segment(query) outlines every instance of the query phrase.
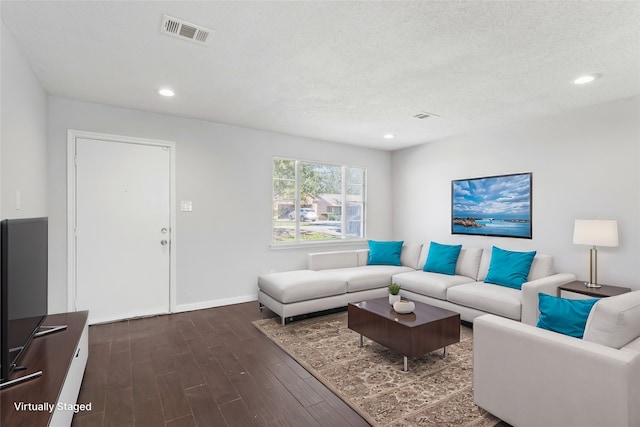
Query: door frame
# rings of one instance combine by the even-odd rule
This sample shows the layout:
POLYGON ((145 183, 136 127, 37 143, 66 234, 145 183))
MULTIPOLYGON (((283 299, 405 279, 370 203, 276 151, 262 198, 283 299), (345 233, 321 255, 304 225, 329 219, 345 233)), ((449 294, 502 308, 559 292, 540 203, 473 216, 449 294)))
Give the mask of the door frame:
POLYGON ((171 141, 160 140, 118 135, 72 129, 67 129, 67 136, 67 272, 68 292, 67 305, 68 311, 76 311, 77 285, 77 275, 76 256, 77 250, 75 230, 76 220, 76 161, 75 146, 77 138, 102 140, 121 143, 147 145, 165 147, 169 150, 170 158, 170 231, 169 274, 169 313, 174 313, 176 309, 176 244, 177 240, 176 217, 175 188, 175 143, 171 141))

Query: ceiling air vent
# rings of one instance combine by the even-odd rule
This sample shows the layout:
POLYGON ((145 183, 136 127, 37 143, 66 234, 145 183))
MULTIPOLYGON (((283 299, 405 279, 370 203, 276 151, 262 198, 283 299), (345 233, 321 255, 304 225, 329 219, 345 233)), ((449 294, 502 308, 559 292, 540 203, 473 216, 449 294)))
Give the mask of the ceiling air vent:
POLYGON ((208 39, 213 30, 184 21, 164 14, 162 23, 161 32, 167 35, 201 44, 206 44, 208 39))
POLYGON ((427 112, 425 112, 424 111, 414 115, 413 117, 419 119, 425 119, 433 117, 440 117, 436 114, 427 112))

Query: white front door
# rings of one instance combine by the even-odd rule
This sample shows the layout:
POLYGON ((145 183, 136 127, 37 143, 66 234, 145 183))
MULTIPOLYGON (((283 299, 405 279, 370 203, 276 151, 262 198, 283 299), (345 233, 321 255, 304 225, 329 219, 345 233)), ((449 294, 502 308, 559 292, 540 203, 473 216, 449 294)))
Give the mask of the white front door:
POLYGON ((89 310, 89 323, 95 323, 169 312, 170 300, 171 212, 170 208, 171 170, 171 147, 108 140, 75 138, 75 209, 75 251, 76 285, 75 310, 89 310))

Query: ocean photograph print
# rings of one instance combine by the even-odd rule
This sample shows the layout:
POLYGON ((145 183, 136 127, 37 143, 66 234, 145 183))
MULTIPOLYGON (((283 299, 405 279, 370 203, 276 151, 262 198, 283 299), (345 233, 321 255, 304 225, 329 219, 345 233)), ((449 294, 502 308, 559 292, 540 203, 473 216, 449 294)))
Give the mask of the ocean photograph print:
POLYGON ((459 234, 510 237, 532 239, 532 173, 519 173, 515 174, 466 179, 453 180, 451 190, 451 211, 452 215, 451 234, 459 234))

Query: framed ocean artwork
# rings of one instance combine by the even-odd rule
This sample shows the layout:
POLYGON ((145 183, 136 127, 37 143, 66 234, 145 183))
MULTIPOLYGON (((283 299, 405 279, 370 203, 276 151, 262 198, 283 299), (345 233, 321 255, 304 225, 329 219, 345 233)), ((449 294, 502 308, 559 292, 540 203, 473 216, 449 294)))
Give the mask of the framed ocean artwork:
POLYGON ((451 186, 451 234, 459 234, 508 237, 532 239, 532 173, 519 173, 515 174, 465 179, 453 180, 451 186))

